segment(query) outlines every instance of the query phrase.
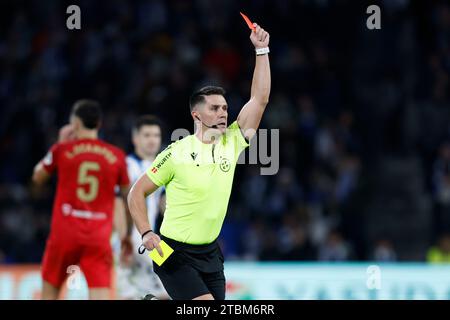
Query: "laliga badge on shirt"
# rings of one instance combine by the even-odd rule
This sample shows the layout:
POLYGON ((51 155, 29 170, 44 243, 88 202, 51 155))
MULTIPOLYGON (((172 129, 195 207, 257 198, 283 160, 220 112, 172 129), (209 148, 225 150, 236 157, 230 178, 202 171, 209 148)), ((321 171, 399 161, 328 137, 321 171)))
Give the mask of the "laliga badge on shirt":
POLYGON ((163 257, 161 257, 156 249, 151 250, 149 254, 147 255, 159 266, 161 266, 174 251, 164 240, 161 240, 160 243, 159 243, 163 253, 163 257))

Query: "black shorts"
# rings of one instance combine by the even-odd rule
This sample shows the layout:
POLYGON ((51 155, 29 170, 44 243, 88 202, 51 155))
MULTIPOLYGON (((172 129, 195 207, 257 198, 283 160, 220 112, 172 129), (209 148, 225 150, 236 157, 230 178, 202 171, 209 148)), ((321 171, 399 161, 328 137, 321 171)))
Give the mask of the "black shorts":
POLYGON ((165 241, 174 251, 170 257, 160 266, 154 263, 154 270, 161 280, 169 296, 174 300, 190 300, 199 296, 210 293, 217 300, 225 300, 225 280, 223 264, 224 258, 217 240, 208 245, 192 245, 179 242, 161 235, 161 239, 165 241))

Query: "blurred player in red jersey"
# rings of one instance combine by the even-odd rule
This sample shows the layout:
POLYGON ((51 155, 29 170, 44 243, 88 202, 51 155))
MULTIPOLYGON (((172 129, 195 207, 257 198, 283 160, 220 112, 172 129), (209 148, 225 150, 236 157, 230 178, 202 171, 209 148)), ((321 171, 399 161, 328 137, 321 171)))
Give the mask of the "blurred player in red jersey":
MULTIPOLYGON (((55 172, 58 177, 57 189, 53 209, 51 229, 47 243, 42 265, 43 288, 42 299, 55 299, 59 297, 61 287, 73 265, 79 265, 88 283, 90 299, 109 299, 113 262, 110 240, 113 224, 113 213, 116 185, 120 186, 122 196, 125 197, 129 188, 129 180, 124 152, 118 148, 98 139, 98 132, 101 121, 101 111, 98 103, 90 100, 80 100, 75 103, 70 118, 70 123, 60 130, 59 140, 36 166, 33 175, 33 183, 42 184, 55 172)), ((124 260, 129 253, 131 245, 127 234, 122 240, 124 260)))

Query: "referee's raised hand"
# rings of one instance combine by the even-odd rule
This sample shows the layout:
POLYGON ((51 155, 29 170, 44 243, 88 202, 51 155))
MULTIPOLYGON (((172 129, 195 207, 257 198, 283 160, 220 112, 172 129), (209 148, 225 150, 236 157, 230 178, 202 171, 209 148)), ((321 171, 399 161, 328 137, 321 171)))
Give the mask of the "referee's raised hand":
POLYGON ((253 44, 255 48, 261 48, 268 47, 269 43, 270 37, 269 33, 262 28, 256 23, 253 23, 254 28, 255 27, 254 31, 251 32, 250 39, 253 44))
POLYGON ((146 249, 150 251, 156 248, 156 249, 161 257, 163 257, 163 252, 159 244, 161 240, 159 236, 153 232, 151 232, 144 234, 144 236, 142 238, 142 244, 146 249))

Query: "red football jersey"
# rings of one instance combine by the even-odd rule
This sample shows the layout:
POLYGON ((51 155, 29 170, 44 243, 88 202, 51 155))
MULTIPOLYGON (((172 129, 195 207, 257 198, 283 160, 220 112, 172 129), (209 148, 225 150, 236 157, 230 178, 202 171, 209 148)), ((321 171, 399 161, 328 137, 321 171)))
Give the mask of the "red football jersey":
POLYGON ((53 145, 43 160, 44 167, 48 173, 57 172, 57 189, 54 202, 50 237, 70 239, 82 243, 90 244, 94 241, 109 241, 112 230, 113 220, 113 211, 116 186, 129 186, 129 181, 124 152, 116 147, 97 139, 82 139, 53 145))

